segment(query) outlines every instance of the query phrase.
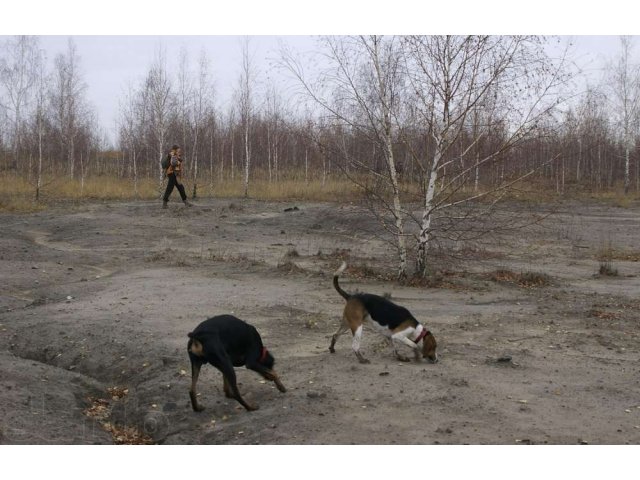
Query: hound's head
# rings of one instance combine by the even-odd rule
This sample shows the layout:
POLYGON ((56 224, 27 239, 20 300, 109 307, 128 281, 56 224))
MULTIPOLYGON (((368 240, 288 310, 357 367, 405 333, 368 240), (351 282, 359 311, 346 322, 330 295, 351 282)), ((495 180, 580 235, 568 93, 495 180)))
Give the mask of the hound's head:
POLYGON ((422 340, 423 343, 422 348, 423 359, 424 357, 433 363, 438 363, 437 348, 437 343, 435 338, 431 332, 428 330, 422 340))

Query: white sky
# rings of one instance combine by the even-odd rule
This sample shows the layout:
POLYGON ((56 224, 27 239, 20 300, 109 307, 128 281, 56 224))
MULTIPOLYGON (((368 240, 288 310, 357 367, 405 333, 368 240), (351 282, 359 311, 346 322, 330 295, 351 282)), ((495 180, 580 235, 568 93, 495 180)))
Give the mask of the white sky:
MULTIPOLYGON (((313 48, 314 40, 309 34, 397 33, 515 33, 563 34, 565 40, 573 39, 576 62, 598 82, 605 60, 613 57, 619 49, 618 34, 638 32, 633 14, 617 16, 611 14, 620 0, 612 0, 605 3, 550 0, 539 0, 530 4, 500 0, 441 2, 435 5, 425 1, 395 0, 370 0, 366 2, 328 0, 312 3, 289 0, 252 0, 221 6, 213 2, 204 9, 191 0, 175 1, 159 0, 153 1, 115 0, 97 10, 83 11, 83 6, 91 4, 72 0, 29 1, 2 8, 10 10, 5 18, 18 19, 0 27, 0 34, 38 34, 51 64, 55 54, 65 51, 69 36, 73 36, 79 54, 89 102, 95 107, 102 125, 112 136, 118 115, 119 101, 128 83, 138 84, 148 69, 158 48, 165 49, 169 66, 176 64, 180 48, 185 47, 189 52, 191 68, 195 69, 200 52, 204 48, 211 59, 219 106, 228 100, 238 78, 241 50, 239 33, 250 35, 257 69, 262 80, 268 73, 278 79, 277 72, 270 66, 277 53, 278 37, 302 51, 313 48), (586 35, 593 34, 615 34, 604 36, 586 35), (450 5, 456 6, 453 16, 450 5), (33 12, 41 13, 34 19, 33 12)), ((640 54, 640 41, 635 51, 640 54)))
MULTIPOLYGON (((108 130, 112 130, 118 117, 119 101, 130 82, 137 86, 145 76, 159 48, 165 50, 168 68, 177 67, 179 55, 182 48, 186 49, 189 60, 190 70, 196 71, 200 53, 204 48, 211 61, 211 68, 218 98, 217 105, 224 105, 229 101, 238 80, 241 55, 242 36, 129 36, 122 35, 106 36, 64 36, 41 36, 41 45, 46 51, 51 66, 56 53, 66 52, 69 37, 74 39, 80 59, 81 70, 87 87, 86 95, 88 99, 96 108, 102 125, 108 130)), ((277 51, 279 40, 285 40, 301 50, 312 48, 314 40, 311 36, 290 36, 286 37, 268 36, 251 36, 250 47, 261 80, 265 80, 267 76, 279 77, 276 69, 270 67, 277 51)))
MULTIPOLYGON (((138 86, 159 48, 165 49, 169 68, 177 66, 180 49, 185 48, 188 53, 191 69, 195 71, 200 52, 204 49, 210 57, 219 106, 229 101, 238 79, 241 53, 241 36, 157 36, 153 35, 139 36, 114 35, 110 36, 60 36, 41 36, 41 46, 46 50, 50 65, 56 54, 66 51, 68 39, 72 37, 77 46, 83 77, 87 86, 86 95, 89 102, 94 106, 103 127, 112 135, 118 117, 119 103, 129 81, 138 86)), ((573 41, 576 61, 598 82, 605 62, 616 54, 619 48, 619 38, 615 36, 575 36, 563 38, 563 41, 573 41)), ((285 41, 299 50, 304 51, 314 48, 315 39, 311 36, 250 36, 250 49, 254 52, 256 67, 262 80, 269 76, 277 79, 281 77, 276 69, 272 68, 273 59, 277 57, 278 41, 285 41)))

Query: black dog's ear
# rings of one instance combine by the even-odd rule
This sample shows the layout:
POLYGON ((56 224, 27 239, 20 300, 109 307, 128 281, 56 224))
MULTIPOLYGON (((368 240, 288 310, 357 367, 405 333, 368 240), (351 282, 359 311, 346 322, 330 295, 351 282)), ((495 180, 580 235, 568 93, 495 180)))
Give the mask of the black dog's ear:
POLYGON ((190 332, 186 335, 190 338, 194 337, 193 336, 193 332, 190 332))

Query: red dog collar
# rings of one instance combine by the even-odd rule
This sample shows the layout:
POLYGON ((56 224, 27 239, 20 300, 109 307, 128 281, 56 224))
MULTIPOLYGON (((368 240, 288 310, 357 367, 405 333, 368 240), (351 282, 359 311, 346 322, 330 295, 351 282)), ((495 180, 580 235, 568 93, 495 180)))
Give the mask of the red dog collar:
POLYGON ((263 347, 262 350, 261 355, 259 361, 259 363, 263 363, 266 359, 268 351, 267 349, 263 347))
POLYGON ((420 342, 420 340, 421 340, 430 333, 427 329, 423 329, 419 335, 414 341, 416 344, 420 342))

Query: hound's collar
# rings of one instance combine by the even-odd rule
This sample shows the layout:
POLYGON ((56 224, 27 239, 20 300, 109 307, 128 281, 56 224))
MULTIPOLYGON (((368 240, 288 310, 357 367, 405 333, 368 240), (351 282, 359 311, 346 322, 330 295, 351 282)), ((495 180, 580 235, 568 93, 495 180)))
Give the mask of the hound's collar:
POLYGON ((263 363, 266 360, 268 351, 267 349, 263 347, 262 350, 261 355, 259 359, 259 363, 263 363))
POLYGON ((418 336, 414 341, 414 343, 418 344, 422 339, 430 333, 426 328, 425 329, 424 327, 418 336))

